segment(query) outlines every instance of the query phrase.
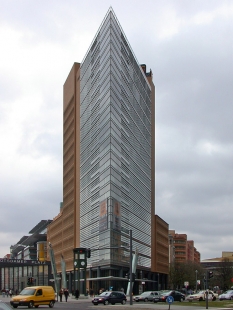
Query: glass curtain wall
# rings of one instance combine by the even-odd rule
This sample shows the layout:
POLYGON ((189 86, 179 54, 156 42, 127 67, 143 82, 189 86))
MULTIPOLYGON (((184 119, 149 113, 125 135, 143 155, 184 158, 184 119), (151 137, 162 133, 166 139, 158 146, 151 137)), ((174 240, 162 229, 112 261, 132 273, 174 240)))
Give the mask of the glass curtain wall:
POLYGON ((23 288, 27 286, 27 281, 28 277, 32 277, 34 280, 34 285, 52 285, 52 284, 49 280, 49 267, 48 265, 45 265, 41 266, 26 266, 22 267, 18 266, 10 267, 0 267, 0 288, 10 289, 10 288, 14 290, 14 292, 22 290, 23 288))
POLYGON ((80 84, 80 139, 81 173, 80 182, 81 199, 80 204, 81 246, 97 250, 92 252, 91 262, 92 266, 111 263, 118 265, 128 265, 129 259, 129 230, 132 229, 133 235, 133 250, 138 249, 140 257, 140 265, 150 268, 151 226, 151 92, 147 79, 140 67, 113 11, 109 10, 96 36, 81 65, 80 84))

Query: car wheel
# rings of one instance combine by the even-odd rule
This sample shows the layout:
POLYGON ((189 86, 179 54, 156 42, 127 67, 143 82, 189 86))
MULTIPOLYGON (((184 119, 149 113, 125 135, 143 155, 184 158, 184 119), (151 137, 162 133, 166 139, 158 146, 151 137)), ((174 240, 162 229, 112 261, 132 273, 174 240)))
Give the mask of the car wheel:
POLYGON ((107 301, 106 299, 104 302, 104 305, 108 305, 109 303, 108 299, 107 301))
POLYGON ((36 305, 35 308, 38 308, 39 306, 40 305, 36 305))
POLYGON ((18 306, 17 305, 13 305, 13 308, 17 308, 18 306))
POLYGON ((199 301, 203 301, 203 298, 201 297, 200 296, 199 301))
POLYGON ((33 301, 30 301, 28 305, 28 308, 33 308, 34 305, 33 301))
POLYGON ((122 305, 124 305, 126 304, 126 300, 122 300, 121 304, 122 302, 122 305))
POLYGON ((54 302, 52 301, 50 301, 49 306, 51 308, 55 307, 54 306, 54 302))
POLYGON ((139 302, 139 300, 136 300, 136 302, 139 302))
POLYGON ((146 298, 145 297, 144 302, 147 302, 148 300, 148 298, 146 298))
POLYGON ((110 304, 115 305, 115 303, 112 303, 110 304))
POLYGON ((216 297, 214 295, 212 300, 215 301, 216 301, 216 297))

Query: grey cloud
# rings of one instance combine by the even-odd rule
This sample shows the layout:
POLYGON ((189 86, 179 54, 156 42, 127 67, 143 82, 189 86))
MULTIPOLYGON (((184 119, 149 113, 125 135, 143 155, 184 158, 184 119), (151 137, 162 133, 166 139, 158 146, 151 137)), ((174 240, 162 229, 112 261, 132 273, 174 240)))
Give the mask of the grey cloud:
MULTIPOLYGON (((6 181, 5 188, 7 192, 1 194, 1 205, 3 206, 4 216, 0 216, 0 223, 1 231, 4 232, 10 231, 25 235, 42 219, 52 219, 55 215, 59 213, 59 204, 62 200, 62 169, 59 171, 55 172, 53 177, 49 176, 46 171, 42 172, 43 177, 33 174, 27 178, 28 180, 20 179, 15 183, 11 184, 11 189, 12 195, 10 196, 7 188, 11 180, 6 181)), ((15 240, 16 243, 19 240, 15 240)))
POLYGON ((61 165, 62 159, 62 144, 61 133, 50 133, 45 130, 36 135, 33 141, 29 141, 29 135, 31 135, 25 132, 19 148, 18 149, 19 154, 24 155, 28 155, 29 153, 31 157, 39 158, 45 156, 49 156, 60 163, 61 165))

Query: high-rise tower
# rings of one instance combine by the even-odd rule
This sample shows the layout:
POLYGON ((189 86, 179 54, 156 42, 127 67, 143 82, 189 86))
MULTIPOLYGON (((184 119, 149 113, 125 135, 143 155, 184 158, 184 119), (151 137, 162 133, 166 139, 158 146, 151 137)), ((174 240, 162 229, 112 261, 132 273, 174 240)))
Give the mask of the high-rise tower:
MULTIPOLYGON (((152 176, 152 143, 154 143, 154 132, 152 132, 152 111, 154 104, 152 100, 153 84, 148 82, 145 71, 140 67, 126 38, 112 10, 110 9, 80 67, 80 246, 95 247, 117 247, 129 245, 129 230, 132 229, 134 240, 133 244, 140 254, 142 266, 151 266, 151 212, 152 176)), ((118 263, 128 259, 128 252, 121 249, 105 249, 93 254, 92 263, 101 261, 111 263, 118 263)))
POLYGON ((115 281, 119 280, 117 285, 124 285, 120 282, 129 266, 129 230, 133 232, 133 250, 137 249, 139 254, 138 267, 144 272, 150 272, 154 259, 153 245, 155 241, 155 208, 155 92, 151 71, 147 72, 145 64, 140 66, 112 9, 110 8, 81 64, 75 63, 64 85, 64 119, 63 206, 60 214, 48 228, 48 239, 52 242, 57 259, 61 252, 66 260, 69 271, 73 269, 73 248, 84 247, 92 249, 92 255, 88 262, 89 273, 92 288, 97 286, 107 287, 107 277, 114 277, 115 281))

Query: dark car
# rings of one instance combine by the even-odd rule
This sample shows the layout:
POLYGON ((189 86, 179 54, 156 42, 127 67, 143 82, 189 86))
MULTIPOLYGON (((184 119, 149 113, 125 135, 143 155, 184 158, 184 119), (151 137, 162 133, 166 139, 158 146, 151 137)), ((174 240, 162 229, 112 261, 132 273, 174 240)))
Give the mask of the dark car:
POLYGON ((95 305, 99 305, 97 304, 101 303, 105 305, 111 304, 113 305, 116 303, 120 303, 124 305, 125 304, 127 300, 126 296, 123 292, 117 291, 107 291, 100 294, 100 295, 93 298, 92 303, 95 305))
POLYGON ((180 302, 185 300, 185 295, 178 291, 170 290, 172 291, 168 291, 160 294, 158 299, 154 299, 155 304, 157 302, 166 302, 166 300, 168 296, 172 296, 174 299, 174 301, 178 301, 180 302))

